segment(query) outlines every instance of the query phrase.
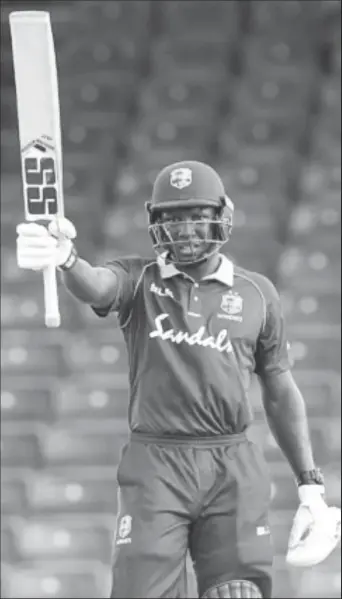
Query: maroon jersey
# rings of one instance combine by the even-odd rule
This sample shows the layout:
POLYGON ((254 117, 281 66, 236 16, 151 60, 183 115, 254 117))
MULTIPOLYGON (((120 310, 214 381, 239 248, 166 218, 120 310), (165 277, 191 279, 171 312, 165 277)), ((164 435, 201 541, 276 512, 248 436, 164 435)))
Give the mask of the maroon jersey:
POLYGON ((227 257, 221 254, 221 262, 217 271, 197 282, 160 257, 151 260, 135 257, 122 257, 106 265, 117 274, 119 285, 116 300, 105 310, 94 310, 100 316, 105 316, 110 312, 116 311, 128 350, 130 389, 129 423, 132 431, 158 435, 188 435, 209 436, 241 432, 250 424, 252 417, 248 396, 251 374, 267 372, 283 372, 290 368, 284 322, 279 296, 273 284, 263 275, 236 267, 227 257))

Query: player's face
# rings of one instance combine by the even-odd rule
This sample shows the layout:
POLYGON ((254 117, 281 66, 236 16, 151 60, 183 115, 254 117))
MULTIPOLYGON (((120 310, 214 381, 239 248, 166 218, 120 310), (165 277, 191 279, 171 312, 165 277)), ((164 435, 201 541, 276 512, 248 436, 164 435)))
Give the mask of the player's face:
POLYGON ((174 259, 178 262, 198 261, 203 256, 213 249, 213 222, 215 219, 215 209, 210 206, 205 208, 193 208, 169 210, 161 213, 159 221, 163 226, 165 241, 171 241, 164 245, 174 259))

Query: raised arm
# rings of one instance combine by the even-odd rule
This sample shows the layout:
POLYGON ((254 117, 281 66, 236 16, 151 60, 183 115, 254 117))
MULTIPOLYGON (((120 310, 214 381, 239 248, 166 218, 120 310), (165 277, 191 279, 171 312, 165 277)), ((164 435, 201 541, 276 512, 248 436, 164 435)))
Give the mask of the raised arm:
POLYGON ((91 265, 86 261, 78 257, 70 270, 64 270, 62 274, 63 281, 68 290, 80 301, 98 308, 105 308, 112 304, 118 296, 119 291, 119 287, 117 274, 108 268, 104 267, 95 267, 91 265))
POLYGON ((71 222, 66 219, 62 219, 50 223, 49 228, 36 223, 22 223, 17 228, 17 259, 19 267, 39 271, 45 269, 47 265, 54 264, 61 272, 63 281, 69 291, 79 300, 101 310, 108 308, 115 309, 119 306, 124 286, 118 275, 113 269, 97 266, 93 266, 78 256, 73 241, 76 234, 75 228, 71 222))

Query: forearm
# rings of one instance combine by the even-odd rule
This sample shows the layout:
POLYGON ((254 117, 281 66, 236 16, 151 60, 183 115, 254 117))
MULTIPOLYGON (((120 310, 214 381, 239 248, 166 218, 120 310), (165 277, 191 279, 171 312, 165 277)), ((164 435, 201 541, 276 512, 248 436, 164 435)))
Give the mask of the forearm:
POLYGON ((71 269, 62 273, 62 280, 69 291, 79 300, 84 303, 96 306, 103 306, 110 303, 111 299, 114 299, 114 289, 111 289, 110 283, 114 283, 108 278, 116 276, 108 270, 102 267, 95 267, 79 257, 71 269), (112 291, 113 298, 110 297, 112 291))
POLYGON ((304 399, 296 385, 292 387, 284 390, 274 398, 271 393, 267 396, 267 390, 266 388, 265 409, 268 422, 278 444, 288 461, 296 477, 303 471, 312 470, 315 466, 304 399))

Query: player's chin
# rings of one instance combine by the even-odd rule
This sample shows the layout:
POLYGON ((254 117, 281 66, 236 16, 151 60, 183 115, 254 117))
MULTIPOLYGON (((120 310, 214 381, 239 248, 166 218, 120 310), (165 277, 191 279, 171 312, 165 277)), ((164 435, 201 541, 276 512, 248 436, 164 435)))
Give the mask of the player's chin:
POLYGON ((170 254, 173 260, 179 264, 197 262, 205 259, 208 253, 207 247, 202 244, 190 245, 182 244, 178 244, 170 249, 170 254))

